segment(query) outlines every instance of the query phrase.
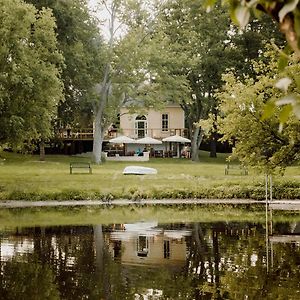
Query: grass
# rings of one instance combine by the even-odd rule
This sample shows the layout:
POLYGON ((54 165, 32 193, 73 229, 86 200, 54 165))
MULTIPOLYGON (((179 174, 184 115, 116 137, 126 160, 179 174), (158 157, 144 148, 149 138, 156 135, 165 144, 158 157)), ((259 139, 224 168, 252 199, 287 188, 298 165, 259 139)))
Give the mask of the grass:
MULTIPOLYGON (((265 212, 263 206, 253 205, 247 205, 237 207, 233 205, 212 205, 194 206, 180 205, 176 207, 146 206, 140 206, 124 207, 110 206, 106 208, 89 207, 53 208, 0 209, 0 230, 4 229, 19 227, 48 226, 79 225, 112 224, 121 224, 142 221, 156 221, 159 223, 175 223, 198 222, 248 222, 265 223, 265 212)), ((300 212, 289 212, 275 211, 273 214, 273 222, 300 222, 300 212)))
MULTIPOLYGON (((74 199, 108 199, 125 198, 129 199, 150 198, 233 198, 264 199, 264 177, 250 170, 248 177, 237 174, 224 175, 224 168, 226 161, 226 155, 220 153, 217 159, 209 158, 207 152, 201 152, 199 164, 185 159, 151 159, 147 162, 133 164, 156 168, 158 171, 158 175, 132 176, 126 176, 122 174, 124 167, 134 163, 130 162, 106 162, 100 165, 93 165, 93 175, 78 173, 69 175, 69 161, 84 161, 82 157, 50 155, 46 156, 46 162, 40 162, 38 156, 20 155, 3 152, 0 158, 0 200, 12 199, 19 200, 47 200, 54 199, 59 200, 74 199)), ((285 175, 276 177, 274 181, 274 198, 281 199, 300 199, 300 166, 289 167, 285 175)))

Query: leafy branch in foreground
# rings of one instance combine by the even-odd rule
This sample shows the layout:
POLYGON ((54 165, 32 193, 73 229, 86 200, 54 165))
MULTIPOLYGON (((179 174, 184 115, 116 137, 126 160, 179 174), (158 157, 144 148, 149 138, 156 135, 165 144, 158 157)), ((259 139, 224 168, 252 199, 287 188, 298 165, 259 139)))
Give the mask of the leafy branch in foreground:
MULTIPOLYGON (((267 174, 272 173, 278 166, 282 171, 287 166, 292 164, 300 159, 300 121, 293 115, 289 114, 290 106, 276 106, 277 102, 284 98, 284 92, 274 86, 278 83, 277 66, 274 58, 267 67, 265 64, 257 64, 253 67, 257 71, 257 76, 255 80, 249 78, 242 82, 231 73, 224 76, 225 84, 223 91, 219 93, 219 98, 221 103, 220 108, 224 117, 220 121, 221 131, 224 135, 223 140, 230 140, 234 142, 235 146, 235 153, 241 161, 248 165, 261 169, 267 174), (277 130, 282 126, 284 126, 284 130, 277 130)), ((299 65, 295 63, 286 67, 285 72, 293 74, 299 74, 299 65)), ((299 94, 299 86, 290 83, 289 90, 291 94, 299 94)))
MULTIPOLYGON (((226 5, 229 5, 229 9, 232 20, 243 28, 245 28, 250 21, 251 13, 259 18, 262 13, 268 14, 278 23, 280 31, 284 34, 288 43, 298 56, 300 56, 299 41, 300 43, 300 4, 299 0, 291 0, 287 1, 277 0, 226 0, 222 2, 226 5)), ((216 0, 205 0, 205 7, 210 8, 216 4, 216 0)))
MULTIPOLYGON (((281 56, 278 63, 282 69, 288 65, 290 59, 289 54, 291 51, 295 53, 295 57, 299 60, 300 56, 300 4, 299 0, 291 0, 287 1, 277 0, 224 0, 223 4, 228 7, 230 14, 232 20, 243 29, 248 27, 251 17, 251 13, 255 18, 261 19, 261 15, 264 14, 269 15, 278 25, 279 30, 283 33, 288 44, 285 51, 280 51, 281 56)), ((287 117, 293 111, 296 116, 300 119, 299 113, 300 101, 299 97, 294 94, 279 100, 276 105, 283 106, 287 117)), ((211 7, 216 5, 217 1, 215 0, 205 0, 204 4, 209 11, 211 7)), ((287 77, 287 79, 292 79, 297 86, 300 87, 300 83, 298 79, 291 78, 287 77)), ((283 82, 276 84, 279 85, 283 82)))

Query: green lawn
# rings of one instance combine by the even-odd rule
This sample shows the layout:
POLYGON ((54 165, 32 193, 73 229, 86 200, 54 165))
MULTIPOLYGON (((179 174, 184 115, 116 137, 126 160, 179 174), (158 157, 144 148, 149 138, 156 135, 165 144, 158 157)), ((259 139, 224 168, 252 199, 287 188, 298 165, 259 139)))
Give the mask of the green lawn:
MULTIPOLYGON (((207 152, 201 152, 199 164, 186 159, 152 159, 148 162, 139 163, 125 162, 106 162, 101 165, 92 165, 94 174, 69 174, 69 162, 87 160, 79 157, 48 155, 45 162, 40 162, 38 156, 24 155, 18 155, 6 152, 1 154, 0 165, 0 199, 10 199, 41 200, 56 199, 60 200, 69 199, 104 199, 127 198, 132 199, 143 198, 241 198, 264 199, 264 179, 262 175, 257 174, 251 169, 248 176, 239 175, 237 171, 235 174, 225 176, 224 171, 226 155, 220 153, 217 159, 209 158, 207 152), (122 175, 123 168, 129 165, 141 165, 158 169, 158 175, 135 176, 122 175)), ((286 198, 291 199, 300 198, 300 166, 295 166, 287 169, 285 176, 276 176, 274 180, 275 189, 274 194, 275 198, 286 198)))

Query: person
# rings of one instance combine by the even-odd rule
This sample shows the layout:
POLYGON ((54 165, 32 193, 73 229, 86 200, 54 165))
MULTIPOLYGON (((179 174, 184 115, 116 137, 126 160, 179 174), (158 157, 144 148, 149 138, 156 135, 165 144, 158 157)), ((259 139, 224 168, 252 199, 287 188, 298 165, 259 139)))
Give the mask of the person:
POLYGON ((143 153, 139 147, 136 152, 136 153, 138 156, 142 156, 143 154, 143 153))
POLYGON ((190 159, 191 157, 191 148, 192 147, 188 146, 186 148, 186 158, 190 159))

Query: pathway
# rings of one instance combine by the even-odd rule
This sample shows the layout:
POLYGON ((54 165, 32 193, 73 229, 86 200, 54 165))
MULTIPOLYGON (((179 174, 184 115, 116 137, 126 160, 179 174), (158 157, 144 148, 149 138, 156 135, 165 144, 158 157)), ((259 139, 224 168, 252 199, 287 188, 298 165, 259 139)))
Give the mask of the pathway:
MULTIPOLYGON (((238 205, 249 204, 260 204, 264 205, 266 201, 261 201, 246 199, 161 199, 153 200, 149 199, 141 200, 128 200, 121 199, 117 200, 108 201, 96 200, 79 200, 57 201, 33 201, 11 200, 0 201, 0 208, 14 208, 37 207, 48 207, 71 206, 99 206, 116 205, 120 206, 137 205, 164 205, 195 204, 234 204, 238 205)), ((284 210, 284 209, 293 210, 300 210, 300 200, 273 200, 271 204, 270 203, 270 208, 284 210)))

